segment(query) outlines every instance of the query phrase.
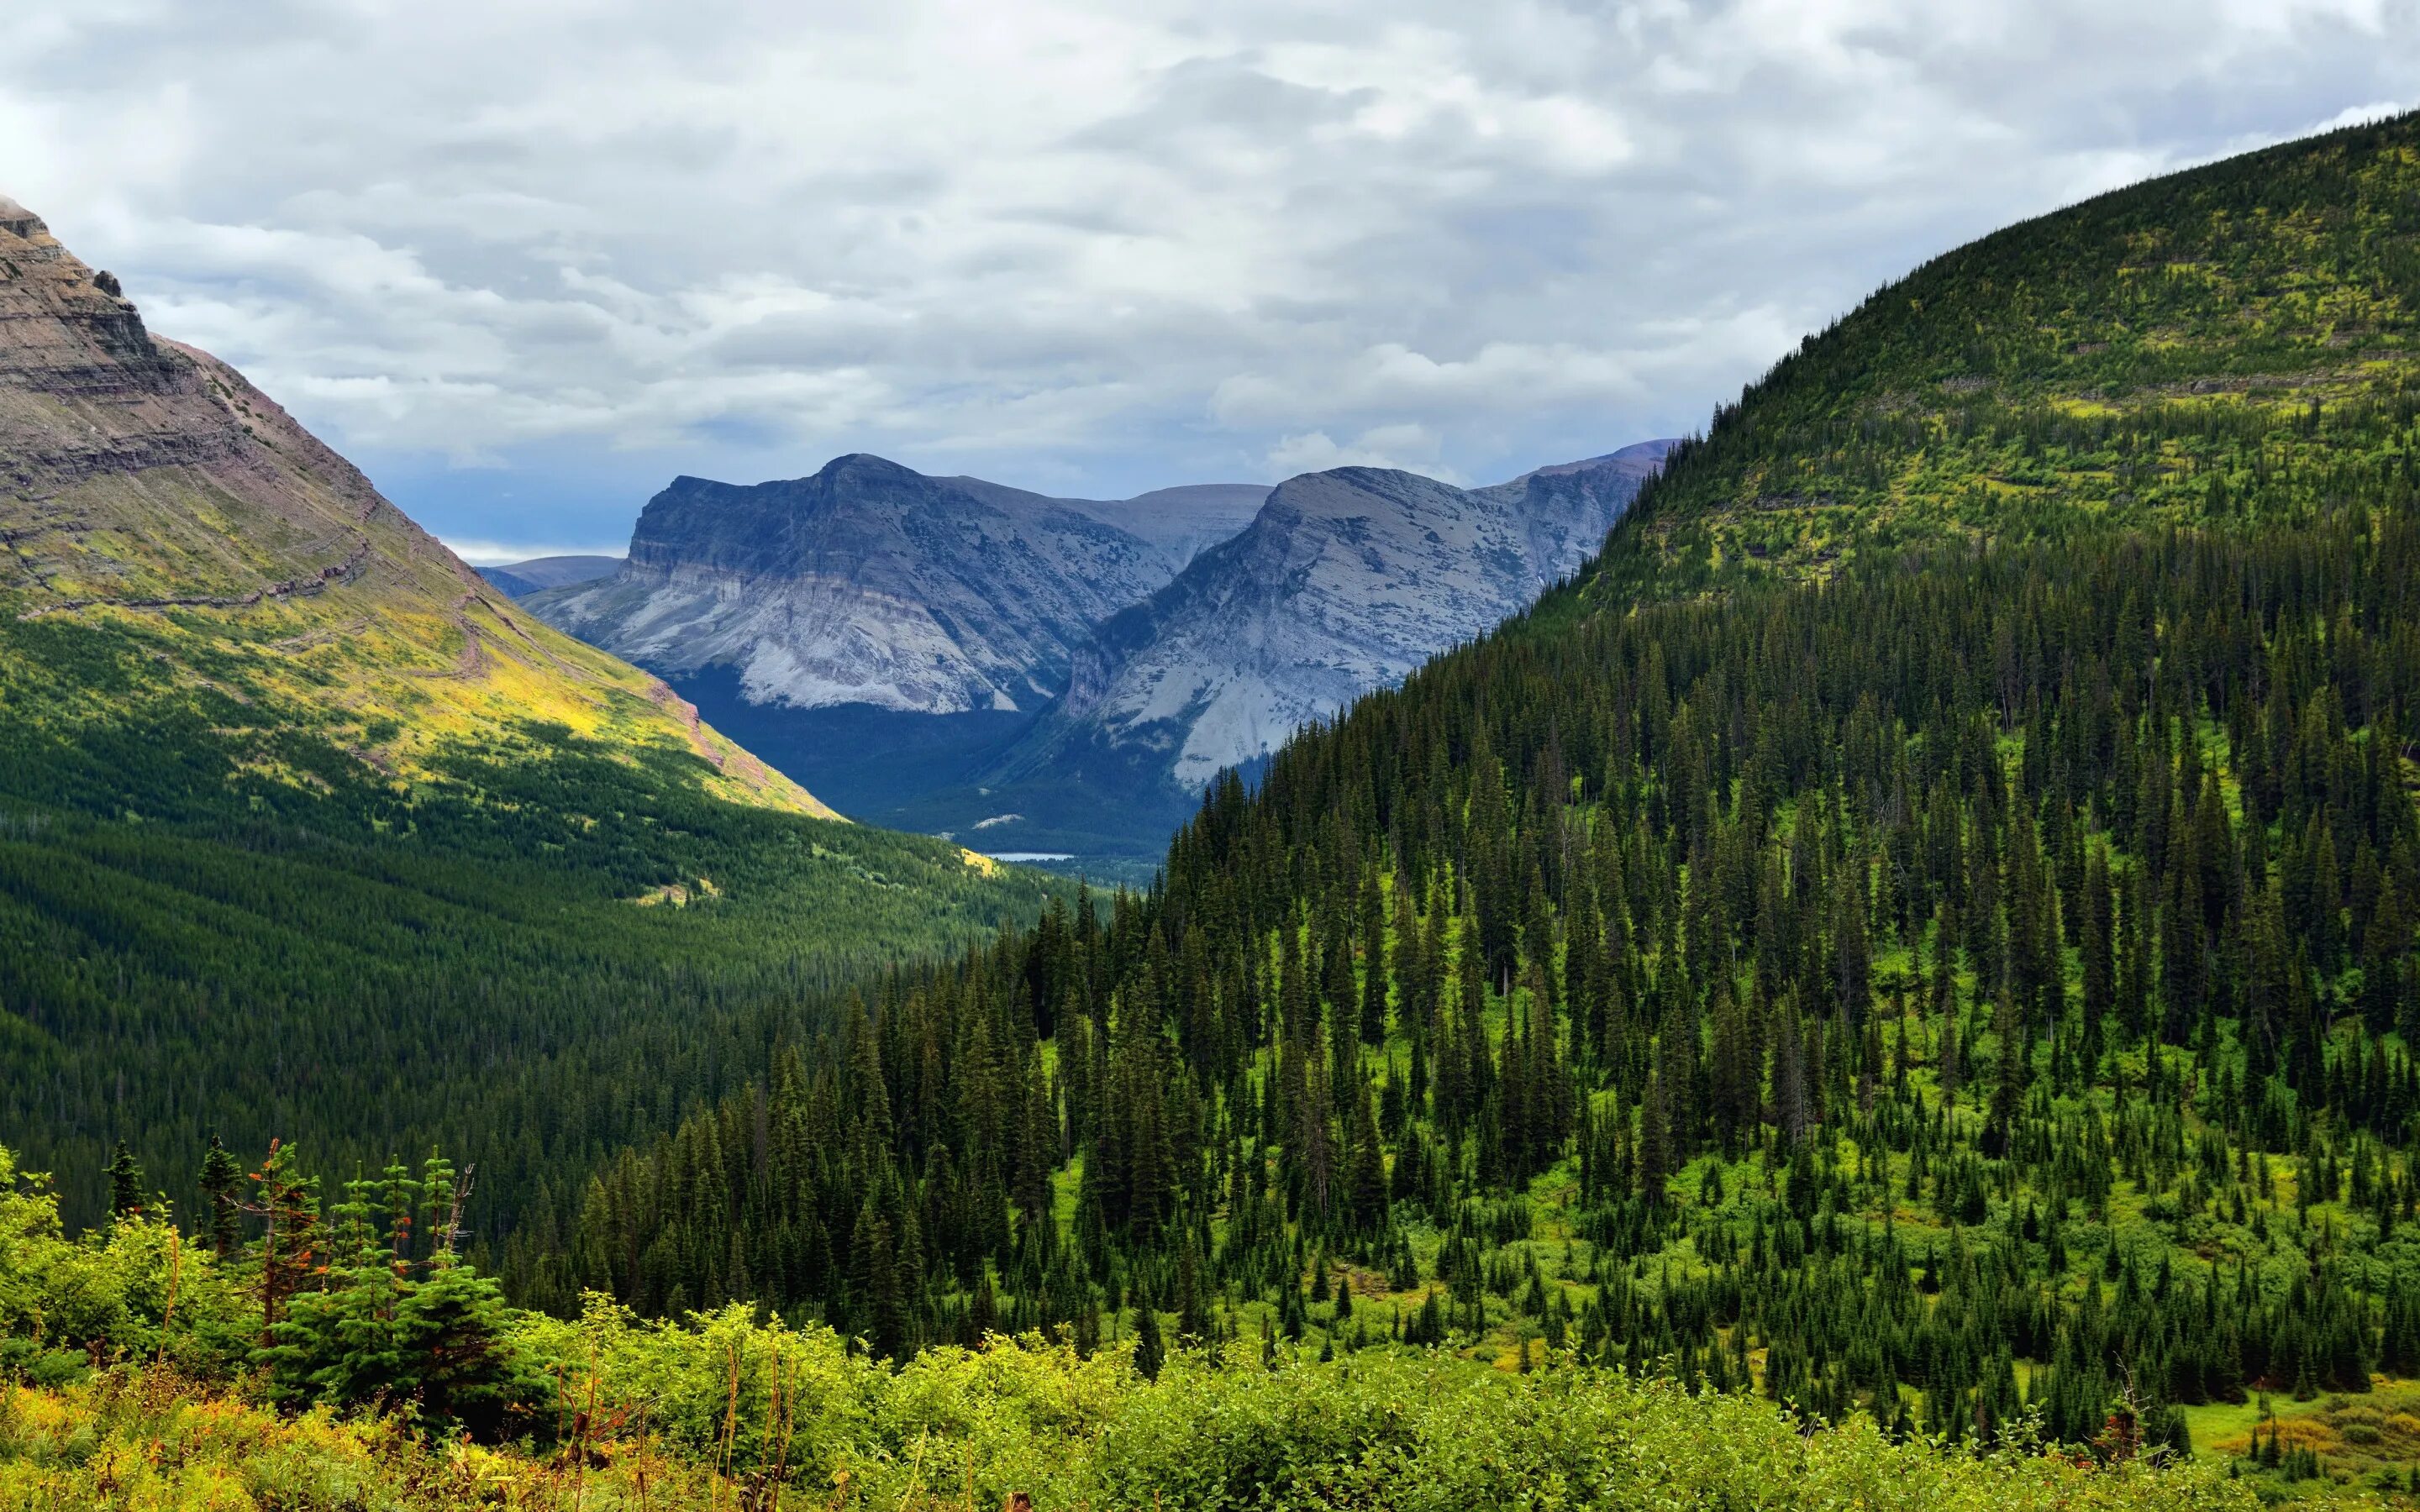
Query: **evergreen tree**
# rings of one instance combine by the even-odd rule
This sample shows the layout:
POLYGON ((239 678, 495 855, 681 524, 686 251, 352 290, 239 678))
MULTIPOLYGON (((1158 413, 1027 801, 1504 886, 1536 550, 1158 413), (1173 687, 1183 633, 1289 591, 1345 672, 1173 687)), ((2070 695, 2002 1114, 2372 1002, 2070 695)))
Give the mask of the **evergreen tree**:
POLYGON ((108 1170, 111 1196, 110 1210, 113 1216, 118 1218, 139 1217, 145 1210, 144 1183, 141 1170, 123 1139, 116 1143, 108 1170))
POLYGON ((224 1259, 233 1252, 240 1240, 239 1216, 244 1175, 240 1165, 213 1134, 204 1158, 197 1183, 208 1205, 208 1236, 215 1254, 224 1259))

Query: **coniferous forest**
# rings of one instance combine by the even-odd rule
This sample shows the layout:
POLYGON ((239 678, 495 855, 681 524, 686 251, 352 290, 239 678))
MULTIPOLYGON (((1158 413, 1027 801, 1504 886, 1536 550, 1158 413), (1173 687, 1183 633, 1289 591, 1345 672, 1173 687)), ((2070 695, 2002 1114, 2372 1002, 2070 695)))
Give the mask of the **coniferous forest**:
MULTIPOLYGON (((1591 566, 1525 617, 1290 743, 1253 787, 1221 779, 1144 892, 1066 896, 941 962, 907 950, 883 973, 801 983, 677 1117, 592 1123, 624 1137, 527 1146, 508 1222, 472 1218, 460 1262, 491 1272, 561 1357, 695 1314, 845 1344, 842 1356, 945 1374, 995 1334, 1057 1339, 1065 1370, 1103 1357, 1202 1386, 1214 1357, 1257 1382, 1394 1381, 1406 1357, 1531 1379, 1508 1390, 1759 1396, 1805 1421, 1979 1454, 2047 1442, 2087 1462, 2195 1456, 2282 1496, 2347 1480, 2400 1496, 2420 1484, 2420 118, 2400 117, 2174 176, 2009 229, 1931 263, 1804 345, 1677 454, 1591 566)), ((339 1226, 355 1269, 449 1287, 456 1256, 394 1239, 394 1204, 423 1215, 447 1167, 374 1212, 374 1183, 304 1216, 222 1153, 194 1189, 223 1194, 229 1274, 258 1254, 262 1367, 280 1379, 280 1298, 349 1286, 275 1277, 275 1223, 339 1226)), ((112 1208, 139 1218, 147 1181, 126 1157, 112 1208)))
POLYGON ((2419 393, 2401 351, 2420 286, 2410 122, 2332 137, 2118 193, 1944 257, 1807 344, 1680 455, 1592 569, 1526 619, 1292 744, 1257 788, 1218 784, 1147 895, 1066 907, 941 971, 867 984, 829 1038, 780 1054, 759 1086, 606 1164, 506 1273, 530 1302, 567 1309, 585 1288, 659 1314, 750 1298, 835 1323, 887 1354, 1034 1326, 1163 1351, 1183 1337, 1327 1354, 1404 1339, 1534 1368, 1565 1356, 1761 1394, 1810 1415, 1982 1442, 2030 1411, 2055 1439, 2088 1443, 2125 1390, 2179 1451, 2199 1420, 2255 1458, 2283 1455, 2256 1411, 2420 1375, 2420 1257, 2413 1252, 2420 836, 2413 802, 2420 672, 2419 393))
POLYGON ((155 669, 197 652, 183 627, 87 627, 0 622, 0 1141, 60 1178, 70 1223, 105 1214, 103 1167, 120 1138, 186 1209, 200 1199, 194 1173, 213 1134, 255 1161, 271 1137, 302 1141, 338 1173, 435 1141, 480 1174, 479 1231, 509 1227, 604 1156, 745 1081, 835 986, 897 954, 915 958, 989 936, 1003 918, 1032 918, 1058 883, 1038 873, 972 862, 958 847, 841 822, 739 808, 696 791, 704 763, 687 752, 598 749, 535 724, 445 752, 443 781, 393 783, 309 728, 264 728, 267 694, 240 692, 241 664, 201 691, 155 669))

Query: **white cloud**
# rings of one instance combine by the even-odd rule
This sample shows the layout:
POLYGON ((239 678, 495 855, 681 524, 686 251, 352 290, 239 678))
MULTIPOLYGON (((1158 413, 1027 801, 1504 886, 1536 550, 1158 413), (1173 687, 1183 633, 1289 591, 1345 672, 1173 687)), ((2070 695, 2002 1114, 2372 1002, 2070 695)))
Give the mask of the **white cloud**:
POLYGON ((1349 443, 1340 444, 1322 430, 1284 437, 1266 454, 1267 473, 1279 477, 1351 466, 1394 469, 1418 472, 1460 486, 1470 481, 1456 470, 1439 460, 1439 438, 1418 424, 1401 424, 1366 429, 1349 443))
POLYGON ((2150 173, 2381 111, 2420 73, 2420 0, 1515 0, 1482 8, 1434 0, 699 0, 673 8, 640 0, 278 0, 235 10, 151 0, 22 0, 0 10, 0 174, 86 258, 116 270, 158 329, 219 351, 378 473, 407 478, 400 501, 448 532, 505 540, 493 499, 521 499, 511 536, 610 539, 668 473, 796 474, 845 449, 1092 495, 1359 459, 1485 480, 1692 425, 1800 336, 1925 256, 2009 221, 2150 173), (570 456, 582 480, 541 497, 570 456))
POLYGON ((2375 101, 2366 104, 2350 106, 2313 127, 2315 131, 2324 131, 2375 122, 2397 114, 2402 107, 2392 101, 2375 101))
POLYGON ((444 544, 462 561, 475 566, 506 565, 545 557, 563 556, 595 556, 622 557, 628 548, 626 541, 594 542, 585 545, 535 544, 524 542, 504 542, 450 536, 442 537, 444 544))

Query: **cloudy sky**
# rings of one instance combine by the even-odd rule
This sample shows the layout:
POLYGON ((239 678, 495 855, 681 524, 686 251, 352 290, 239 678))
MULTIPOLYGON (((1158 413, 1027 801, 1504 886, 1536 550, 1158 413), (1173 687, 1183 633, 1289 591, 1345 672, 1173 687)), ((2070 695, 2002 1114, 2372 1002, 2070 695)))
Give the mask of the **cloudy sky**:
POLYGON ((848 450, 1064 494, 1113 497, 1176 482, 1261 479, 1357 461, 1481 482, 1692 426, 1808 329, 1935 251, 2107 186, 2413 101, 2420 77, 2420 0, 12 0, 0 13, 0 181, 89 261, 116 270, 155 328, 235 362, 436 531, 482 558, 620 545, 641 502, 677 471, 745 481, 802 473, 848 450))

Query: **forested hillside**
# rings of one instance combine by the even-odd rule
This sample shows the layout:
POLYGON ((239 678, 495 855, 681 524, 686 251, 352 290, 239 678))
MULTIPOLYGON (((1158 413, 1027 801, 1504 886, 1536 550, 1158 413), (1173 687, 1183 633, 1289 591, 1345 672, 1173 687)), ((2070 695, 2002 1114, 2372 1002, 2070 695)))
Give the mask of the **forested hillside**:
POLYGON ((814 1032, 817 990, 875 962, 957 949, 1040 908, 1044 885, 942 843, 854 827, 713 731, 653 677, 530 620, 230 367, 151 334, 116 280, 73 257, 29 211, 0 198, 0 1137, 68 1178, 70 1216, 97 1215, 106 1152, 122 1137, 184 1197, 209 1134, 247 1150, 301 1135, 334 1168, 438 1138, 483 1171, 481 1225, 497 1227, 615 1145, 650 1134, 756 1067, 778 1040, 814 1032))
POLYGON ((1005 919, 1034 917, 1052 883, 935 842, 830 820, 737 807, 700 790, 692 760, 675 751, 630 762, 541 729, 447 759, 448 781, 404 791, 359 779, 343 754, 302 735, 285 744, 292 767, 322 779, 311 789, 240 766, 195 717, 118 729, 67 748, 55 784, 23 750, 34 732, 0 721, 0 1126, 37 1167, 60 1171, 79 1219, 97 1213, 108 1149, 123 1137, 182 1199, 210 1136, 255 1154, 274 1135, 302 1139, 331 1172, 436 1141, 480 1172, 479 1231, 493 1234, 619 1146, 647 1137, 755 1073, 776 1044, 818 1034, 837 984, 890 957, 921 958, 991 936, 1005 919))
POLYGON ((2313 139, 2138 185, 2003 231, 1930 262, 1803 344, 1715 416, 1707 439, 1677 451, 1601 562, 1587 594, 1563 598, 1556 613, 1720 588, 1767 576, 1818 582, 1854 560, 1931 544, 2070 540, 2106 529, 2220 524, 2287 530, 2314 501, 2342 501, 2353 476, 2402 464, 2391 410, 2410 378, 2420 298, 2420 207, 2412 200, 2413 131, 2407 119, 2313 139))
POLYGON ((1049 916, 938 976, 869 987, 834 1056, 777 1057, 761 1086, 611 1164, 560 1211, 569 1242, 513 1258, 522 1294, 565 1308, 584 1285, 652 1312, 752 1298, 836 1321, 893 1354, 1001 1327, 1067 1324, 1078 1348, 1130 1334, 1148 1363, 1186 1337, 1335 1352, 1401 1337, 1533 1369, 1565 1352, 1961 1440, 1987 1440, 2030 1411, 2055 1439, 2088 1443, 2127 1395, 2165 1443, 2235 1455, 2281 1486, 2420 1462, 2407 1381, 2420 1375, 2420 1251, 2414 1247, 2420 717, 2420 385, 2411 381, 2420 277, 2420 122, 2407 116, 2175 176, 2012 229, 1936 261, 1807 344, 1680 453, 1578 586, 1286 748, 1255 793, 1219 783, 1147 897, 1049 916))

